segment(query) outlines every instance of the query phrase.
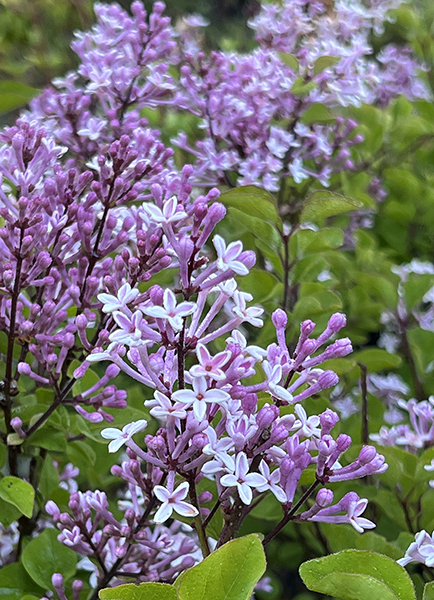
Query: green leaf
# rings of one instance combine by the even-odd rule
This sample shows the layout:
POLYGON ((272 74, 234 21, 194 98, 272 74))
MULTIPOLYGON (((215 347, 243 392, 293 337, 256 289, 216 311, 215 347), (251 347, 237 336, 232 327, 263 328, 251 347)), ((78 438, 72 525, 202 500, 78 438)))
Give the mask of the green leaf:
POLYGON ((263 270, 257 269, 251 269, 248 275, 241 278, 240 282, 240 286, 243 291, 250 292, 254 297, 256 303, 261 303, 268 299, 273 293, 273 291, 279 283, 278 279, 273 274, 263 270))
POLYGON ((300 222, 310 221, 321 224, 326 218, 350 211, 356 210, 364 205, 358 200, 341 195, 336 193, 324 191, 317 191, 310 195, 305 202, 300 217, 300 222))
POLYGON ((186 571, 179 576, 174 584, 178 591, 178 600, 249 600, 255 586, 264 572, 266 567, 265 555, 259 538, 256 534, 251 535, 228 542, 196 566, 186 571))
POLYGON ((282 52, 279 52, 278 54, 281 61, 287 66, 295 73, 299 73, 299 67, 300 67, 298 59, 294 56, 290 54, 282 52))
POLYGON ((321 56, 315 61, 313 70, 315 75, 319 74, 329 67, 333 66, 341 60, 341 57, 325 56, 321 56))
POLYGON ((13 505, 8 502, 3 500, 0 497, 0 521, 4 527, 8 527, 12 523, 22 516, 21 511, 13 505))
POLYGON ((345 600, 416 600, 413 584, 404 568, 388 557, 374 552, 359 550, 345 550, 323 558, 311 560, 302 564, 300 568, 300 574, 305 584, 310 590, 345 600))
POLYGON ((232 207, 250 216, 255 217, 274 224, 280 224, 280 219, 274 197, 267 191, 255 186, 243 186, 225 192, 219 197, 219 201, 228 207, 232 207))
POLYGON ((40 598, 43 592, 29 576, 23 567, 20 563, 13 563, 0 569, 0 599, 7 600, 23 600, 24 596, 31 593, 40 594, 36 597, 40 598))
POLYGON ((139 585, 128 584, 102 590, 99 593, 100 600, 177 600, 178 597, 176 589, 172 585, 159 583, 143 583, 139 585))
POLYGON ((400 356, 388 353, 386 350, 378 348, 369 348, 353 354, 352 358, 356 361, 365 365, 369 372, 376 372, 388 369, 396 369, 401 365, 402 361, 400 356))
POLYGON ((22 107, 29 101, 39 93, 39 90, 15 81, 0 81, 0 113, 4 113, 22 107))
POLYGON ((60 543, 57 539, 58 531, 53 529, 46 529, 44 532, 30 542, 23 552, 22 561, 25 568, 34 581, 46 589, 53 589, 51 580, 54 573, 61 573, 66 580, 73 576, 76 571, 77 558, 75 552, 60 543))
POLYGON ((67 446, 65 434, 61 431, 49 426, 45 426, 36 431, 29 439, 28 443, 33 446, 40 447, 50 451, 61 452, 66 452, 67 446))
POLYGON ((245 228, 250 231, 256 236, 272 248, 277 248, 281 241, 278 233, 275 227, 262 218, 252 216, 247 213, 232 207, 229 207, 229 216, 239 223, 240 226, 245 228))
POLYGON ((301 121, 306 124, 319 123, 330 123, 334 121, 334 117, 332 115, 330 111, 327 107, 320 103, 314 103, 302 114, 301 121))
POLYGON ((430 582, 425 585, 423 593, 423 597, 422 600, 434 600, 434 582, 430 582))
POLYGON ((316 87, 316 83, 312 81, 306 82, 304 77, 300 76, 295 81, 291 88, 291 93, 294 95, 302 98, 308 96, 316 87))
POLYGON ((29 518, 32 516, 35 493, 34 488, 27 482, 12 476, 8 476, 0 480, 0 497, 20 510, 22 514, 29 518))

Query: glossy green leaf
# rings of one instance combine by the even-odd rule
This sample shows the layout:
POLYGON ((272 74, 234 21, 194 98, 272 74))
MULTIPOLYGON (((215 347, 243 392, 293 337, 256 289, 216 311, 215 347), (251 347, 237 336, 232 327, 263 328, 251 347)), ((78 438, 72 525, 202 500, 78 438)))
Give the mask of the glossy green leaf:
POLYGON ((407 572, 391 558, 374 552, 355 550, 346 550, 318 559, 311 560, 302 564, 300 568, 300 574, 308 589, 343 600, 416 600, 413 584, 407 572))
POLYGON ((321 224, 326 218, 358 209, 363 206, 361 201, 331 192, 323 191, 317 191, 307 198, 304 204, 302 212, 300 216, 300 222, 310 221, 321 224))
POLYGON ((341 60, 341 57, 325 56, 321 56, 315 61, 314 68, 314 74, 316 75, 322 72, 329 67, 333 66, 341 60))
POLYGON ((39 93, 39 90, 28 86, 19 82, 13 81, 0 81, 0 113, 4 113, 19 108, 23 106, 39 93))
POLYGON ((62 544, 57 539, 58 531, 54 529, 47 529, 37 537, 32 540, 23 551, 22 560, 25 569, 35 582, 47 589, 52 589, 51 577, 55 573, 62 573, 66 581, 76 573, 77 558, 76 553, 62 544))
POLYGON ((276 224, 280 223, 280 218, 277 209, 274 197, 267 191, 261 188, 254 186, 243 186, 225 192, 219 197, 219 201, 228 207, 232 207, 251 216, 276 224))
POLYGON ((51 451, 58 452, 62 452, 66 451, 67 446, 65 434, 61 431, 49 426, 45 426, 36 431, 29 439, 27 443, 33 446, 36 446, 51 451))
POLYGON ((41 597, 43 591, 32 579, 20 563, 13 563, 0 569, 0 599, 5 600, 22 600, 28 594, 33 593, 38 594, 37 598, 41 597))
POLYGON ((0 497, 7 502, 13 505, 20 510, 22 514, 29 518, 32 516, 35 493, 34 489, 28 482, 24 481, 19 478, 11 476, 7 476, 0 480, 0 497))
POLYGON ((252 216, 247 213, 232 207, 229 207, 229 218, 234 220, 240 226, 252 232, 256 236, 272 248, 277 248, 281 242, 280 236, 274 226, 262 218, 252 216))
POLYGON ((22 516, 22 512, 15 506, 4 500, 0 498, 0 522, 4 527, 8 527, 12 523, 22 516))
POLYGON ((391 354, 384 349, 376 348, 368 348, 352 354, 352 358, 358 362, 364 364, 367 368, 369 372, 376 372, 388 369, 396 369, 401 365, 402 359, 397 354, 391 354))
POLYGON ((264 572, 266 567, 265 555, 259 538, 256 534, 251 535, 228 542, 197 565, 181 574, 174 584, 178 591, 179 600, 249 600, 256 584, 264 572))
POLYGON ((423 597, 422 600, 434 600, 434 582, 430 582, 425 585, 423 593, 423 597))
POLYGON ((178 596, 176 589, 171 585, 159 583, 143 583, 139 585, 128 584, 102 590, 99 593, 100 600, 177 600, 178 596))

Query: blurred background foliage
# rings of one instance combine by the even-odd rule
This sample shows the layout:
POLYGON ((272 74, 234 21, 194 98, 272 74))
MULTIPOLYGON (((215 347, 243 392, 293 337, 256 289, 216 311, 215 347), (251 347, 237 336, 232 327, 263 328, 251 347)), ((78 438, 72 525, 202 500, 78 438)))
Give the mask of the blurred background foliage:
MULTIPOLYGON (((92 0, 0 0, 0 125, 9 124, 15 120, 18 110, 54 78, 77 66, 76 57, 69 47, 75 30, 88 30, 94 21, 92 0)), ((256 0, 185 0, 167 0, 167 12, 175 22, 185 14, 200 13, 211 23, 206 32, 206 44, 209 48, 234 49, 242 50, 250 48, 253 44, 253 35, 246 25, 246 20, 255 14, 260 5, 256 0)), ((130 6, 132 0, 122 0, 118 3, 126 9, 130 6)), ((153 2, 148 0, 143 2, 148 10, 152 7, 153 2)))

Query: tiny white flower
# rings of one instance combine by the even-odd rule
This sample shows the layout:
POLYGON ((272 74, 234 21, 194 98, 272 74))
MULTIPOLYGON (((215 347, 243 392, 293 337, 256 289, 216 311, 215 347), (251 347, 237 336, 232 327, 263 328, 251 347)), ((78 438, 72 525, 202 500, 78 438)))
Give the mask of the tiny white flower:
POLYGON ((175 294, 169 289, 164 290, 163 302, 163 306, 154 305, 141 308, 141 309, 145 314, 153 317, 167 320, 175 332, 176 331, 180 331, 183 326, 183 317, 187 316, 193 313, 196 307, 195 302, 182 302, 177 306, 175 294))
POLYGON ((173 399, 188 406, 192 406, 194 414, 197 420, 201 421, 205 418, 206 412, 207 404, 219 404, 227 402, 230 398, 229 393, 216 389, 208 389, 205 377, 199 377, 197 378, 193 378, 192 384, 193 386, 193 390, 184 389, 175 391, 172 395, 173 399))
POLYGON ((184 501, 188 493, 189 485, 187 482, 183 482, 172 492, 169 492, 165 487, 158 485, 154 487, 154 493, 158 500, 162 502, 161 506, 155 514, 153 520, 157 523, 163 523, 168 519, 169 519, 174 511, 185 517, 194 517, 199 514, 197 509, 190 504, 184 501))
POLYGON ((109 295, 111 294, 102 293, 97 296, 98 300, 104 305, 102 309, 104 313, 111 313, 115 311, 120 311, 128 315, 131 315, 131 311, 127 308, 127 304, 131 303, 139 294, 139 290, 135 288, 133 290, 128 282, 126 283, 119 288, 117 296, 109 295))
POLYGON ((107 428, 101 431, 101 435, 104 439, 108 439, 112 440, 108 447, 110 453, 116 452, 131 439, 133 435, 147 428, 147 420, 139 420, 125 425, 122 430, 115 428, 107 428))

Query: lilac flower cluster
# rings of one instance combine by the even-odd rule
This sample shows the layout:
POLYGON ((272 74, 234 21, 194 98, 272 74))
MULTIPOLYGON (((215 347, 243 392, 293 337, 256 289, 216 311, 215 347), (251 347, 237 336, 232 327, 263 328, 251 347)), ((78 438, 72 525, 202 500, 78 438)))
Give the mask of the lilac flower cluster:
POLYGON ((363 141, 360 135, 354 135, 355 122, 335 117, 323 107, 357 106, 363 103, 385 105, 402 93, 410 99, 429 97, 429 91, 416 75, 420 68, 408 48, 387 47, 373 60, 369 36, 383 23, 387 10, 399 4, 394 2, 367 7, 360 2, 336 1, 331 8, 328 3, 290 0, 279 4, 264 4, 258 16, 250 21, 260 48, 247 56, 230 53, 214 53, 207 59, 203 53, 184 51, 180 82, 185 91, 180 105, 199 117, 207 136, 193 145, 182 132, 173 143, 195 156, 196 177, 204 184, 220 183, 234 185, 258 184, 271 191, 279 191, 286 177, 297 183, 309 178, 316 178, 323 186, 329 186, 331 174, 355 167, 351 159, 351 147, 363 141), (308 111, 320 103, 323 108, 322 121, 327 114, 330 125, 309 120, 308 111))
MULTIPOLYGON (((279 5, 267 4, 250 24, 256 31, 259 48, 248 55, 213 51, 208 58, 200 48, 197 31, 207 23, 195 17, 187 19, 179 32, 172 30, 168 18, 163 16, 164 4, 157 2, 149 18, 139 1, 132 4, 132 17, 115 5, 95 5, 97 23, 90 32, 78 34, 73 46, 81 61, 78 71, 54 82, 54 88, 47 90, 33 102, 31 112, 25 117, 31 122, 37 120, 80 161, 95 159, 101 147, 125 135, 132 137, 147 124, 140 114, 141 109, 163 106, 195 115, 204 134, 203 139, 191 140, 182 132, 172 142, 194 156, 194 182, 204 186, 257 184, 271 191, 278 191, 286 177, 297 184, 311 177, 328 187, 332 173, 354 168, 351 148, 362 141, 362 136, 353 134, 357 123, 333 115, 327 108, 365 103, 386 104, 401 94, 411 98, 426 98, 428 93, 417 74, 420 67, 406 48, 386 47, 374 61, 368 37, 383 22, 386 13, 396 2, 366 8, 358 2, 336 2, 332 10, 326 3, 290 0, 279 5), (310 120, 308 110, 323 104, 322 120, 310 120)), ((146 146, 147 153, 155 151, 146 146)))
POLYGON ((329 106, 344 106, 376 103, 387 104, 395 95, 403 94, 412 99, 428 96, 428 90, 415 75, 417 70, 421 68, 412 57, 409 49, 390 45, 384 48, 377 57, 372 57, 373 49, 369 39, 372 34, 381 32, 389 10, 396 8, 401 4, 400 0, 364 3, 359 0, 338 0, 331 4, 309 0, 291 0, 276 4, 263 4, 260 13, 248 23, 255 31, 257 40, 261 47, 293 55, 298 61, 302 77, 317 84, 310 100, 324 103, 329 106), (320 72, 315 72, 315 62, 326 56, 328 65, 320 72))
POLYGON ((106 565, 99 574, 98 585, 107 585, 107 572, 113 577, 124 561, 146 581, 154 577, 147 561, 138 562, 136 533, 154 539, 143 525, 162 524, 175 515, 192 518, 204 557, 211 551, 205 527, 219 506, 227 518, 218 545, 232 538, 252 505, 262 500, 269 491, 283 505, 285 520, 310 520, 353 524, 358 531, 375 526, 360 516, 367 504, 352 493, 333 506, 333 493, 327 489, 321 491, 314 506, 306 512, 299 512, 307 498, 296 500, 300 476, 311 466, 312 478, 311 493, 330 482, 347 481, 386 470, 384 459, 372 446, 364 446, 356 460, 345 466, 337 462, 351 444, 351 437, 341 433, 335 440, 330 433, 339 420, 333 410, 309 417, 300 402, 339 382, 335 372, 319 368, 325 360, 345 356, 353 350, 347 337, 325 345, 347 324, 344 315, 335 313, 322 333, 313 339, 314 322, 303 321, 298 342, 292 354, 288 349, 285 332, 288 316, 279 308, 272 315, 278 341, 265 348, 249 345, 240 327, 246 323, 254 327, 262 326, 262 308, 248 304, 253 297, 239 290, 234 275, 246 275, 254 263, 254 254, 243 250, 241 242, 226 243, 218 234, 212 238, 215 259, 206 245, 217 221, 223 217, 225 208, 214 201, 218 194, 214 189, 205 197, 173 196, 156 183, 151 188, 156 204, 144 203, 136 212, 146 217, 137 233, 148 229, 164 238, 177 286, 174 291, 155 285, 142 294, 129 278, 113 293, 100 292, 97 297, 108 320, 104 342, 87 356, 86 365, 106 360, 140 383, 154 390, 154 398, 144 402, 153 417, 160 421, 160 429, 139 443, 133 438, 148 427, 144 419, 125 425, 122 430, 112 427, 102 430, 102 436, 110 441, 109 452, 116 452, 126 444, 128 459, 111 471, 128 485, 132 508, 121 524, 111 520, 105 501, 96 508, 107 524, 99 530, 88 521, 87 532, 77 522, 87 522, 90 495, 73 495, 70 519, 51 504, 47 507, 61 530, 60 541, 106 565), (224 349, 214 355, 208 345, 226 335, 224 349), (210 480, 209 489, 199 495, 196 487, 202 480, 210 480), (117 560, 105 559, 103 550, 109 543, 117 560), (110 528, 110 535, 103 536, 109 524, 121 530, 120 535, 110 528), (89 545, 89 531, 102 538, 89 545), (212 511, 205 505, 214 502, 212 511), (294 406, 294 412, 284 408, 294 406))

